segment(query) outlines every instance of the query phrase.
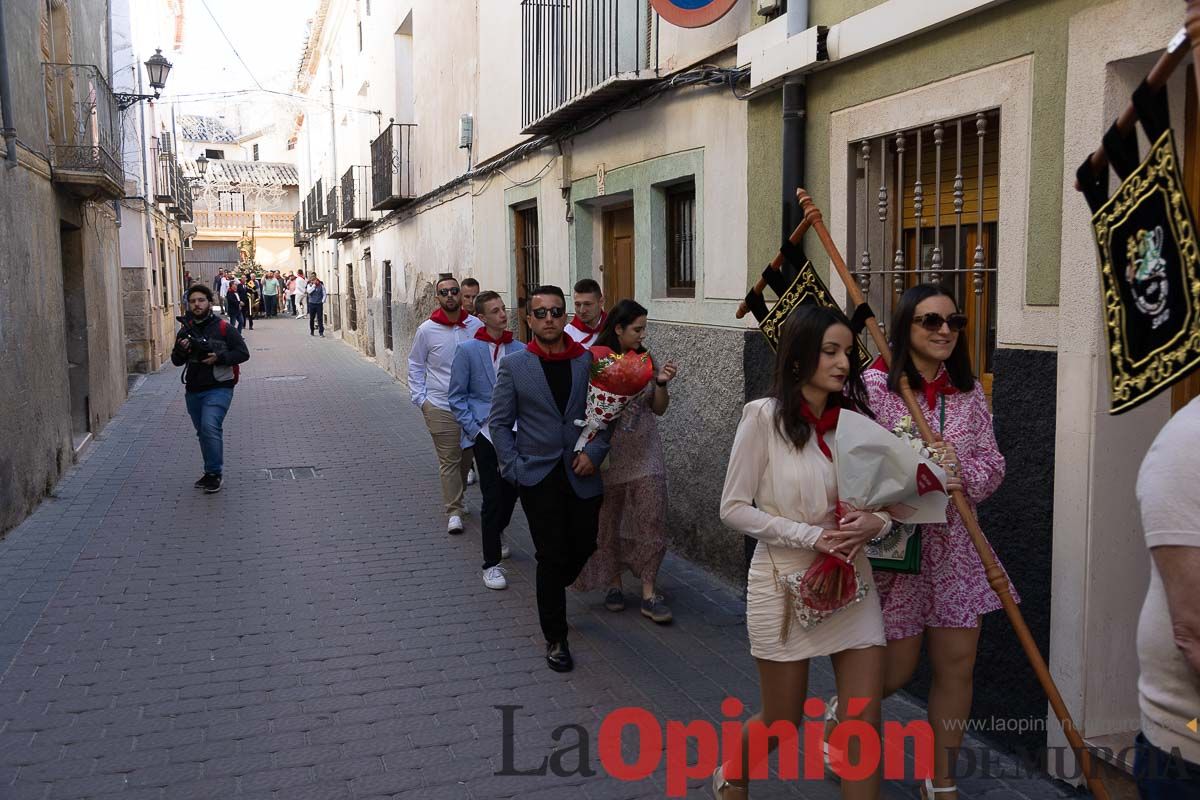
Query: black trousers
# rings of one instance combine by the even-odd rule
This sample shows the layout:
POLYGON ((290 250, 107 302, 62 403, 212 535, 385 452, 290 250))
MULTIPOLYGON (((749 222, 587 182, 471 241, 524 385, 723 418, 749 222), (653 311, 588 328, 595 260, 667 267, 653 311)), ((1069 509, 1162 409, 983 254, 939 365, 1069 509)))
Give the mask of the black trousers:
POLYGON ((540 625, 548 644, 567 639, 566 588, 573 583, 596 548, 600 507, 604 497, 580 498, 573 491, 567 477, 565 465, 561 464, 542 481, 533 487, 520 486, 519 496, 528 521, 536 551, 536 591, 540 625))
POLYGON ((268 318, 275 316, 278 308, 278 295, 264 295, 266 314, 268 318))
POLYGON ((322 336, 324 332, 323 311, 323 303, 310 303, 308 305, 308 309, 310 330, 310 334, 313 332, 315 327, 319 326, 319 331, 322 336))
POLYGON ((481 433, 475 439, 473 448, 479 483, 483 500, 481 516, 483 556, 483 570, 498 565, 501 560, 501 537, 510 522, 519 496, 517 487, 501 477, 497 455, 492 444, 481 433))

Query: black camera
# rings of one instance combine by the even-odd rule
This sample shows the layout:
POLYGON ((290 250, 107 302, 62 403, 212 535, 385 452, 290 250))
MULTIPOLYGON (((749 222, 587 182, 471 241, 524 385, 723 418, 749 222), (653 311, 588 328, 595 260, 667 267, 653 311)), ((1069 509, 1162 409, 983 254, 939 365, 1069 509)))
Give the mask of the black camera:
POLYGON ((189 341, 188 360, 197 364, 215 352, 208 338, 197 334, 186 316, 180 316, 176 318, 183 327, 179 339, 189 341))

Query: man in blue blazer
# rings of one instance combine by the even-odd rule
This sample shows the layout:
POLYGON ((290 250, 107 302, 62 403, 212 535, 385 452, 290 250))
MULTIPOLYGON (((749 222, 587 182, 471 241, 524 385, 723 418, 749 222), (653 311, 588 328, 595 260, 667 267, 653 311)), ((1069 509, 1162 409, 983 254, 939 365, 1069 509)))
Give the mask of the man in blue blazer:
POLYGON ((508 319, 504 302, 498 293, 486 290, 475 298, 475 309, 484 326, 476 330, 473 338, 457 346, 452 366, 448 397, 450 409, 462 428, 462 450, 473 449, 483 501, 482 508, 483 582, 490 589, 503 590, 508 586, 500 560, 508 557, 508 547, 502 543, 502 535, 510 521, 518 495, 516 486, 501 478, 498 459, 488 428, 488 419, 501 359, 525 347, 514 341, 512 332, 508 330, 508 319))
POLYGON ((558 286, 539 286, 528 298, 527 321, 533 337, 525 349, 501 359, 489 424, 503 479, 516 483, 536 549, 537 568, 536 585, 539 619, 547 644, 546 659, 550 669, 564 673, 574 667, 567 641, 566 588, 573 583, 596 547, 603 485, 597 469, 608 452, 610 431, 604 430, 579 453, 572 452, 580 431, 574 421, 584 419, 592 355, 563 332, 567 322, 565 297, 558 286))

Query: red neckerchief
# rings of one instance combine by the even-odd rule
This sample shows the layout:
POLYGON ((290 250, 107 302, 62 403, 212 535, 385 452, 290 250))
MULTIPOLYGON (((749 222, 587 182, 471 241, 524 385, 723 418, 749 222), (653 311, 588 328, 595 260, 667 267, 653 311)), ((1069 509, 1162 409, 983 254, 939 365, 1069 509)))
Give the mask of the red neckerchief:
POLYGON ((564 351, 556 353, 548 353, 543 350, 536 338, 532 339, 527 345, 527 350, 545 361, 562 361, 574 359, 588 351, 578 342, 564 335, 564 339, 567 345, 564 351))
POLYGON ((494 344, 493 355, 493 362, 498 360, 501 348, 514 340, 513 333, 506 329, 499 339, 492 338, 485 327, 481 327, 474 333, 474 338, 480 340, 494 344))
POLYGON ((589 336, 594 336, 601 332, 607 320, 607 313, 603 311, 597 326, 593 328, 584 323, 578 315, 575 315, 569 324, 589 336))
POLYGON ((466 327, 465 313, 460 310, 458 321, 454 322, 449 319, 444 309, 439 307, 431 314, 430 319, 438 324, 449 327, 466 327))
MULTIPOLYGON (((945 396, 954 395, 959 391, 951 382, 947 371, 943 365, 934 381, 923 381, 923 390, 927 406, 931 411, 935 406, 938 394, 945 396)), ((883 357, 879 356, 872 364, 870 368, 888 374, 889 368, 883 357)))
POLYGON ((836 428, 841 409, 839 405, 834 404, 834 398, 831 394, 827 407, 819 419, 815 415, 807 403, 802 401, 801 406, 802 415, 812 428, 817 437, 818 445, 821 451, 829 460, 833 461, 833 455, 824 438, 825 433, 836 428))
POLYGON ((935 406, 938 394, 945 396, 956 394, 959 390, 952 384, 948 373, 943 367, 937 376, 934 381, 925 381, 923 386, 927 407, 932 410, 935 406))

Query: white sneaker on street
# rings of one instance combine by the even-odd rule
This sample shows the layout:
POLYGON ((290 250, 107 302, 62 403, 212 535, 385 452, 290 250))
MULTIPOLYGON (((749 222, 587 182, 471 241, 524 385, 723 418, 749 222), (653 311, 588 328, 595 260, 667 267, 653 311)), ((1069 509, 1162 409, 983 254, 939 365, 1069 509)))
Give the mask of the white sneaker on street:
POLYGON ((490 589, 497 590, 502 590, 507 588, 507 583, 504 569, 498 566, 494 566, 483 570, 483 581, 485 586, 490 589))
POLYGON ((502 559, 506 560, 510 558, 511 554, 510 548, 508 544, 502 540, 501 545, 501 555, 502 559))
POLYGON ((464 527, 461 517, 456 515, 449 518, 447 529, 448 534, 457 535, 464 533, 464 527))
POLYGON ((469 470, 467 478, 466 483, 469 486, 475 485, 477 482, 477 476, 475 471, 473 468, 469 470))

